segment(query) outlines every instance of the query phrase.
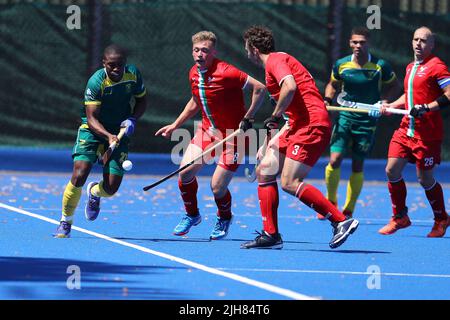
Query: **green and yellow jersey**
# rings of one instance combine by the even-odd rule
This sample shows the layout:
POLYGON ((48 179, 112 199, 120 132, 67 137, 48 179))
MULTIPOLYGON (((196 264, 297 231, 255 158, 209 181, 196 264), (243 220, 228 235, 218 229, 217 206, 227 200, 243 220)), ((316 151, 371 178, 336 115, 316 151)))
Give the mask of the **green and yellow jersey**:
MULTIPOLYGON (((331 77, 332 81, 340 81, 342 84, 342 90, 347 93, 346 100, 370 104, 374 104, 380 100, 382 85, 389 84, 395 80, 396 76, 388 62, 378 58, 369 54, 368 62, 361 68, 353 62, 353 55, 350 55, 336 61, 333 67, 331 77)), ((341 112, 339 116, 350 120, 371 126, 376 124, 376 119, 365 114, 352 112, 341 112)))
POLYGON ((92 106, 101 106, 99 120, 106 130, 113 132, 117 132, 121 122, 127 119, 131 114, 131 102, 133 97, 137 98, 142 97, 147 93, 139 70, 133 65, 125 65, 125 71, 123 77, 119 82, 115 82, 109 79, 104 68, 96 71, 89 79, 86 88, 84 98, 84 106, 81 111, 82 127, 87 127, 87 120, 85 108, 92 106))

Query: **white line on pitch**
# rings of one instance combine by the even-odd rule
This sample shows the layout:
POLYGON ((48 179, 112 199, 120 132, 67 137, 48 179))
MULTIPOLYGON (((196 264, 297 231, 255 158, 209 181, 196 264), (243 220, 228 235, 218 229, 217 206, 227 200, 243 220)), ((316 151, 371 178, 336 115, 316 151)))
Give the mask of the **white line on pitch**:
MULTIPOLYGON (((297 300, 316 300, 319 298, 312 297, 298 293, 294 291, 282 288, 269 284, 231 273, 220 270, 216 268, 212 268, 195 262, 174 256, 161 252, 120 240, 98 233, 85 229, 74 226, 72 226, 72 229, 99 238, 131 248, 166 259, 204 271, 213 274, 217 275, 268 291, 286 297, 297 300)), ((52 219, 17 208, 5 204, 0 202, 0 207, 17 213, 38 219, 57 225, 59 225, 59 221, 52 219)))
POLYGON ((450 275, 446 274, 416 274, 404 273, 382 272, 378 273, 366 272, 341 271, 319 270, 312 270, 290 269, 268 269, 246 268, 218 268, 219 270, 234 271, 239 271, 262 272, 287 273, 306 273, 329 274, 357 275, 373 275, 375 274, 383 276, 411 277, 441 278, 450 278, 450 275))
MULTIPOLYGON (((126 209, 126 214, 134 214, 171 215, 175 215, 179 216, 182 215, 181 211, 174 210, 168 211, 160 210, 156 211, 150 210, 146 211, 136 210, 132 210, 126 209)), ((278 219, 297 219, 310 221, 312 220, 316 220, 316 215, 292 215, 280 214, 278 219)), ((44 211, 57 211, 61 209, 59 208, 34 207, 24 207, 23 210, 44 211)), ((368 218, 360 217, 357 221, 364 222, 386 222, 388 218, 383 219, 381 218, 368 218)), ((416 223, 432 224, 435 220, 431 219, 411 219, 411 222, 416 223)), ((102 213, 118 214, 124 211, 124 209, 102 209, 102 213)), ((239 217, 256 217, 260 218, 261 216, 259 213, 253 214, 248 213, 244 214, 233 214, 234 216, 239 217)), ((206 213, 205 216, 211 216, 216 217, 216 212, 211 210, 210 214, 206 213)))

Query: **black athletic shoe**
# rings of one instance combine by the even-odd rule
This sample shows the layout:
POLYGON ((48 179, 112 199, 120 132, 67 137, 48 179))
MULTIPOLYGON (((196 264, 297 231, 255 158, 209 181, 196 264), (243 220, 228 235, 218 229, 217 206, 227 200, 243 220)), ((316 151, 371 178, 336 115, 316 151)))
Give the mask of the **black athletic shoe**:
POLYGON ((258 249, 282 249, 283 245, 283 242, 279 233, 272 235, 271 235, 263 230, 261 233, 257 231, 256 232, 258 235, 254 240, 243 243, 240 247, 242 249, 249 249, 253 248, 258 249))
POLYGON ((333 237, 330 242, 329 245, 333 249, 338 247, 344 243, 350 234, 352 234, 357 228, 359 224, 358 220, 351 218, 350 218, 340 222, 334 222, 332 223, 333 231, 333 237))

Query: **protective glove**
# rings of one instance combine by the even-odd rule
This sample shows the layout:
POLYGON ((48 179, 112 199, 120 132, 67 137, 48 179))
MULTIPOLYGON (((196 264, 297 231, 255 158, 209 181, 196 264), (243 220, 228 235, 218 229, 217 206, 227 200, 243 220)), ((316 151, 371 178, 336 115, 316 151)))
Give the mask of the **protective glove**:
POLYGON ((244 132, 248 131, 247 130, 252 128, 252 122, 255 120, 247 118, 243 118, 239 125, 239 129, 240 129, 244 132))
POLYGON ((279 123, 281 119, 281 117, 278 117, 272 116, 268 118, 264 121, 264 127, 268 132, 271 130, 280 128, 279 127, 279 123))
POLYGON ((369 116, 374 118, 378 118, 382 115, 381 114, 379 110, 370 110, 368 113, 369 116))
POLYGON ((415 105, 410 111, 410 115, 415 118, 420 118, 426 113, 430 111, 430 109, 427 104, 423 104, 419 105, 415 105))

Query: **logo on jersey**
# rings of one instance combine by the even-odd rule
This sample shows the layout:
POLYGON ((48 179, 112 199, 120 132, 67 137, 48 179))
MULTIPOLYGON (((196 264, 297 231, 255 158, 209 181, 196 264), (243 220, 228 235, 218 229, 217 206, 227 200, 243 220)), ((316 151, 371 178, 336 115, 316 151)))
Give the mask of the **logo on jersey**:
POLYGON ((85 100, 95 100, 95 98, 91 90, 90 89, 89 87, 86 91, 85 98, 85 100))
POLYGON ((379 72, 378 70, 365 70, 364 73, 366 77, 368 80, 372 80, 376 77, 379 72))
POLYGON ((416 74, 418 77, 422 77, 426 75, 426 72, 428 68, 427 66, 420 66, 422 67, 418 68, 418 70, 416 74))
POLYGON ((126 92, 129 93, 131 92, 131 84, 127 84, 126 87, 126 92))

